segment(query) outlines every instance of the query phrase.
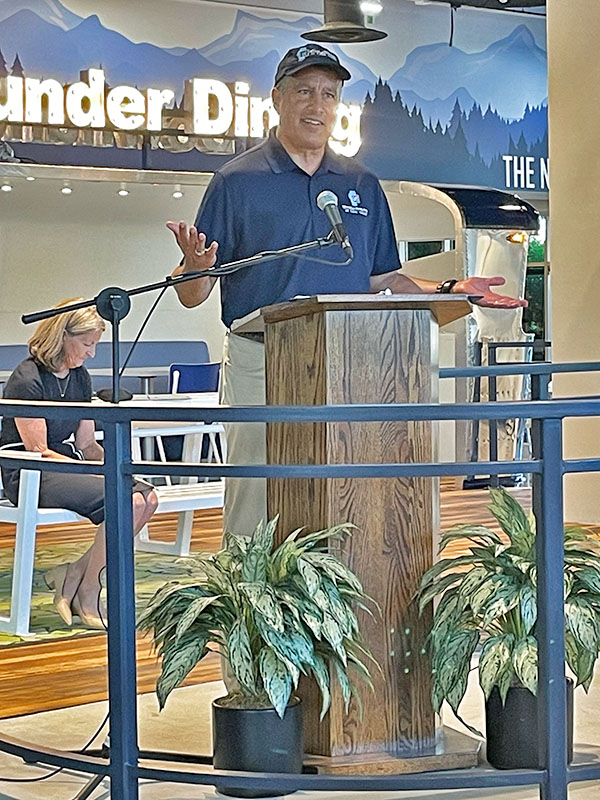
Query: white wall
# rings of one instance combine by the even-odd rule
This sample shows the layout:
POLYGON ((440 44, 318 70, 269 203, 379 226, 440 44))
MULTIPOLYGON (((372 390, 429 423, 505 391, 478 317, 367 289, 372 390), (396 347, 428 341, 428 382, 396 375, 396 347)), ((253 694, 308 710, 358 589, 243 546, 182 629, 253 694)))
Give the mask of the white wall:
MULTIPOLYGON (((192 221, 204 190, 204 186, 183 186, 184 197, 178 200, 172 198, 173 185, 132 184, 128 197, 117 197, 118 182, 72 181, 73 193, 67 197, 61 194, 62 180, 38 179, 30 183, 21 178, 13 180, 13 192, 0 194, 0 343, 22 343, 31 335, 33 329, 20 323, 20 314, 51 306, 66 297, 93 297, 104 287, 114 285, 129 288, 162 280, 179 260, 180 253, 172 235, 164 226, 167 219, 192 221)), ((207 341, 212 359, 220 357, 223 328, 221 323, 217 289, 203 306, 189 310, 180 305, 173 289, 168 289, 144 332, 145 339, 203 339, 207 341)), ((133 339, 157 293, 132 297, 132 310, 122 324, 121 339, 133 339)))
MULTIPOLYGON (((600 30, 600 3, 585 0, 548 0, 549 112, 551 178, 550 211, 553 358, 556 362, 600 360, 598 345, 600 337, 600 266, 598 236, 598 223, 600 203, 600 162, 598 155, 600 60, 598 53, 598 37, 600 30)), ((590 523, 600 521, 599 480, 597 473, 568 477, 565 482, 565 515, 567 519, 590 523)), ((569 421, 565 427, 565 456, 569 458, 598 457, 600 453, 600 419, 569 421)), ((553 386, 555 396, 600 395, 600 373, 556 376, 553 386)))
MULTIPOLYGON (((155 184, 135 182, 135 173, 128 173, 127 187, 131 193, 126 197, 118 197, 119 184, 113 171, 105 174, 105 180, 70 180, 72 195, 62 195, 63 178, 39 178, 29 183, 24 177, 12 178, 13 192, 0 194, 0 344, 25 342, 33 330, 20 322, 21 314, 48 307, 67 297, 93 298, 102 288, 113 285, 129 288, 162 280, 179 260, 179 252, 172 235, 164 226, 167 219, 193 221, 208 178, 205 174, 197 178, 203 185, 181 185, 185 196, 178 200, 172 198, 174 183, 155 184)), ((144 333, 145 340, 204 338, 209 344, 211 356, 216 359, 220 356, 223 333, 217 287, 205 305, 189 310, 180 305, 172 288, 165 294, 144 333)), ((399 239, 451 238, 454 234, 451 214, 440 205, 424 198, 410 197, 389 190, 388 197, 399 239)), ((157 293, 133 297, 131 312, 122 325, 121 338, 133 339, 157 293)), ((40 173, 40 169, 30 168, 31 173, 40 173)), ((60 170, 61 175, 69 174, 69 170, 60 170)))

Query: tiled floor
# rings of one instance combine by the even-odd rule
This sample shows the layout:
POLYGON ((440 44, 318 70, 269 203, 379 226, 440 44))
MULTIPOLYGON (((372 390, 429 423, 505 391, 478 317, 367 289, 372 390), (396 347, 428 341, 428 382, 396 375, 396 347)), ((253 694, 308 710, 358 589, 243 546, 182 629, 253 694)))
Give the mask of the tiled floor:
MULTIPOLYGON (((141 696, 139 701, 140 743, 143 748, 161 750, 167 749, 206 753, 210 751, 210 700, 223 693, 222 683, 212 683, 177 690, 171 697, 164 712, 158 713, 156 700, 153 694, 141 696)), ((81 748, 101 722, 106 712, 106 703, 96 703, 85 706, 42 713, 0 722, 0 733, 60 748, 81 748)), ((298 800, 364 800, 368 797, 378 800, 408 800, 412 798, 426 798, 430 800, 476 800, 480 798, 503 798, 507 800, 536 800, 539 795, 536 786, 516 789, 470 790, 433 793, 429 792, 329 793, 298 792, 293 796, 298 800)), ((80 776, 70 773, 63 773, 43 782, 24 784, 0 781, 0 798, 24 800, 69 800, 77 795, 86 780, 80 776)), ((588 695, 576 690, 576 746, 600 745, 600 674, 588 695)), ((140 800, 200 800, 222 797, 211 788, 141 782, 140 787, 140 800)), ((0 754, 0 776, 30 778, 44 773, 38 767, 26 766, 18 759, 0 754)), ((474 679, 462 708, 465 717, 477 727, 484 725, 481 695, 474 679)), ((571 800, 600 800, 600 787, 599 783, 573 784, 570 793, 571 800)), ((107 780, 91 795, 96 800, 111 798, 107 780)), ((450 715, 445 721, 452 722, 450 715)))

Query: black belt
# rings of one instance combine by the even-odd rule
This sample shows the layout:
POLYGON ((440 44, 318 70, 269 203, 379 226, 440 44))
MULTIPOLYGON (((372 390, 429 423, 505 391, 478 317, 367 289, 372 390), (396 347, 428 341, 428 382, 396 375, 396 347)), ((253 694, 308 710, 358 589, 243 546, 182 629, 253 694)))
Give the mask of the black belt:
POLYGON ((234 332, 235 335, 263 344, 264 344, 264 332, 234 332))

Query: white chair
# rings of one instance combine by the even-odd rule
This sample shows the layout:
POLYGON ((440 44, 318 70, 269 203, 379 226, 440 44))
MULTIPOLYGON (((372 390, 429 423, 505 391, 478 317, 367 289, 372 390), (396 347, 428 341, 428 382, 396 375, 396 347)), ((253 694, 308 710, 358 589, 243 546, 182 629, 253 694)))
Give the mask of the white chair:
MULTIPOLYGON (((0 631, 24 636, 29 633, 37 526, 60 525, 75 522, 86 522, 87 519, 72 511, 61 508, 39 508, 40 471, 22 468, 20 477, 18 503, 15 507, 8 499, 0 499, 0 522, 15 524, 15 551, 9 616, 0 616, 0 631)), ((177 556, 189 554, 194 509, 204 508, 221 508, 223 504, 223 481, 209 483, 183 484, 171 487, 156 487, 159 503, 155 514, 168 513, 179 513, 179 518, 175 542, 166 542, 150 540, 146 529, 136 536, 136 549, 149 552, 161 553, 177 556)), ((1 448, 2 455, 25 459, 38 459, 42 456, 38 453, 1 448)), ((185 457, 192 461, 197 445, 194 436, 186 436, 185 457)))
MULTIPOLYGON (((0 617, 0 630, 19 635, 28 635, 29 628, 35 552, 36 530, 39 525, 50 525, 86 521, 77 513, 60 508, 38 508, 40 477, 40 471, 22 469, 19 486, 18 506, 14 506, 8 499, 0 499, 0 522, 12 523, 16 525, 10 611, 8 617, 0 617)), ((3 455, 27 459, 40 459, 42 454, 24 451, 12 451, 3 447, 3 455)))
MULTIPOLYGON (((207 362, 205 363, 175 363, 170 365, 169 373, 170 394, 209 392, 217 392, 220 370, 220 362, 207 362)), ((206 423, 200 432, 208 437, 207 461, 222 464, 226 462, 227 458, 226 442, 224 426, 219 423, 206 423)), ((168 461, 162 434, 155 437, 160 460, 164 462, 168 461)), ((173 485, 169 476, 165 476, 167 485, 173 485)), ((200 441, 200 453, 197 460, 200 460, 202 452, 202 441, 200 441)))
MULTIPOLYGON (((150 538, 147 525, 138 533, 136 539, 136 549, 140 551, 183 556, 189 555, 194 515, 196 508, 223 507, 223 480, 199 483, 198 477, 192 475, 179 478, 179 483, 173 484, 169 479, 166 486, 155 487, 160 498, 170 498, 172 509, 179 511, 175 541, 169 542, 150 538), (199 501, 206 497, 207 504, 182 506, 186 497, 195 498, 199 501)), ((142 461, 140 439, 144 437, 155 438, 158 444, 159 454, 163 436, 183 436, 182 462, 199 463, 201 458, 204 436, 208 435, 210 442, 222 431, 222 425, 199 422, 180 423, 167 421, 159 423, 145 422, 137 422, 133 424, 132 454, 133 462, 142 461)), ((220 464, 219 448, 215 445, 212 452, 220 464)), ((163 447, 161 461, 167 463, 163 447)), ((224 438, 222 447, 225 451, 224 438)), ((226 458, 226 451, 222 457, 226 458)))

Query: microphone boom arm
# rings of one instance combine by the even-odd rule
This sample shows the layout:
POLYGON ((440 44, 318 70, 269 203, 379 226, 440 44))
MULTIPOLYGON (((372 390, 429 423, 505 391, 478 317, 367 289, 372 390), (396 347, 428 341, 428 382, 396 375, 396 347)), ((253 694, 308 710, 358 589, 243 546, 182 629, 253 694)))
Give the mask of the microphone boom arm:
POLYGON ((112 403, 118 403, 121 395, 119 384, 119 322, 128 315, 131 305, 130 298, 136 295, 179 284, 202 277, 216 277, 231 274, 241 269, 260 263, 265 262, 315 249, 320 249, 337 243, 333 232, 325 237, 273 251, 265 251, 246 258, 203 270, 182 274, 174 277, 170 276, 161 281, 136 287, 128 290, 117 287, 109 287, 102 290, 96 297, 59 307, 22 315, 21 319, 24 324, 29 324, 76 310, 95 305, 100 316, 110 322, 112 329, 112 403))

